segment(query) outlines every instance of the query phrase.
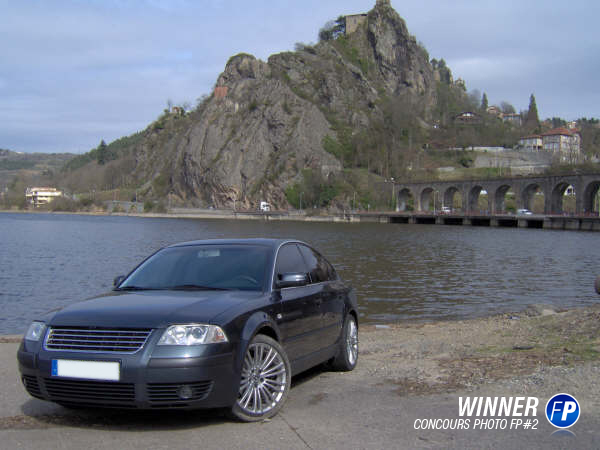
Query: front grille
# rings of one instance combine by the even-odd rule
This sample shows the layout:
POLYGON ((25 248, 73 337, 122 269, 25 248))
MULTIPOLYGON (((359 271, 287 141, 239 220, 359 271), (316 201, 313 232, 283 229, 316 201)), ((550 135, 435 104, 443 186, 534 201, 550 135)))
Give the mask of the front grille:
POLYGON ((149 401, 152 407, 172 407, 185 406, 191 401, 196 401, 205 399, 209 394, 213 385, 212 380, 192 383, 150 383, 147 387, 147 392, 149 401), (179 395, 179 390, 184 386, 191 388, 191 396, 186 399, 181 399, 179 395))
POLYGON ((85 328, 51 327, 46 338, 45 346, 46 350, 63 351, 86 352, 119 353, 134 353, 143 347, 151 332, 151 329, 119 329, 97 328, 85 328))
POLYGON ((22 377, 22 381, 28 393, 34 397, 43 398, 38 381, 36 376, 24 375, 22 377))
POLYGON ((58 402, 68 403, 72 402, 82 404, 102 406, 112 406, 121 407, 134 406, 135 398, 135 386, 131 383, 123 383, 107 382, 62 380, 45 378, 44 383, 49 396, 50 400, 58 402))

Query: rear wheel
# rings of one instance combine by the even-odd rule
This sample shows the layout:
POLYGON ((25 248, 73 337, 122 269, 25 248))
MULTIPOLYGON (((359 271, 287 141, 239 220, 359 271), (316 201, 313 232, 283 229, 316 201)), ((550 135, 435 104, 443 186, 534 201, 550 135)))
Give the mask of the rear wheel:
POLYGON ((280 410, 288 395, 290 387, 291 373, 290 363, 282 347, 273 339, 264 335, 256 335, 248 347, 244 359, 238 397, 231 411, 234 417, 245 422, 253 422, 262 420, 273 416, 280 410))
POLYGON ((338 353, 331 362, 331 366, 334 370, 343 371, 352 371, 356 366, 358 358, 358 330, 356 320, 353 315, 349 314, 346 318, 343 328, 339 346, 338 353))

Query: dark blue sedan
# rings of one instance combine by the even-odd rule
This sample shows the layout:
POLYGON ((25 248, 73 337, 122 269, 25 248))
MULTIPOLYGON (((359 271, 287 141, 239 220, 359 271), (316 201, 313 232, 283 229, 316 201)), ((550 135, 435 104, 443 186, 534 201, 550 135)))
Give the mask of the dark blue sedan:
POLYGON ((177 244, 160 250, 145 260, 126 277, 117 277, 112 292, 52 312, 31 324, 18 351, 19 368, 25 388, 32 396, 71 407, 139 408, 146 409, 228 407, 236 418, 245 421, 256 421, 273 416, 282 406, 288 394, 292 376, 318 364, 327 363, 335 370, 350 371, 356 366, 358 355, 358 314, 355 292, 342 281, 330 263, 318 252, 305 243, 291 240, 246 239, 197 241, 177 244))

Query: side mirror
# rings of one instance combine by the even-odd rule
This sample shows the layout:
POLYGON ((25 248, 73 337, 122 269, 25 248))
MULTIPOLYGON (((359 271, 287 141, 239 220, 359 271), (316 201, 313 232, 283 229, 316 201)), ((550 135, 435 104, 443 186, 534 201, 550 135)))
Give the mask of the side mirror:
POLYGON ((113 283, 113 285, 115 288, 119 286, 121 283, 126 277, 124 275, 120 275, 116 277, 115 276, 113 283))
POLYGON ((286 273, 282 274, 277 275, 276 287, 279 288, 298 287, 307 285, 309 282, 308 275, 304 273, 286 273))

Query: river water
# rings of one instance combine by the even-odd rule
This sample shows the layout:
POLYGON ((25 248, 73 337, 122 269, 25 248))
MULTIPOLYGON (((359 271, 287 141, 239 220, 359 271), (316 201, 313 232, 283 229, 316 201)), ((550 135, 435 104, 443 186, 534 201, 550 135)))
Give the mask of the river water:
POLYGON ((269 237, 301 239, 315 246, 333 263, 342 277, 356 288, 359 299, 361 323, 383 323, 393 321, 422 321, 476 317, 502 312, 519 312, 530 304, 547 303, 562 308, 592 304, 600 300, 593 290, 594 277, 600 272, 600 242, 597 233, 430 225, 380 224, 355 224, 138 218, 132 217, 0 213, 0 334, 23 333, 32 319, 44 312, 109 290, 116 275, 125 274, 146 256, 162 246, 186 240, 239 237, 269 237))

